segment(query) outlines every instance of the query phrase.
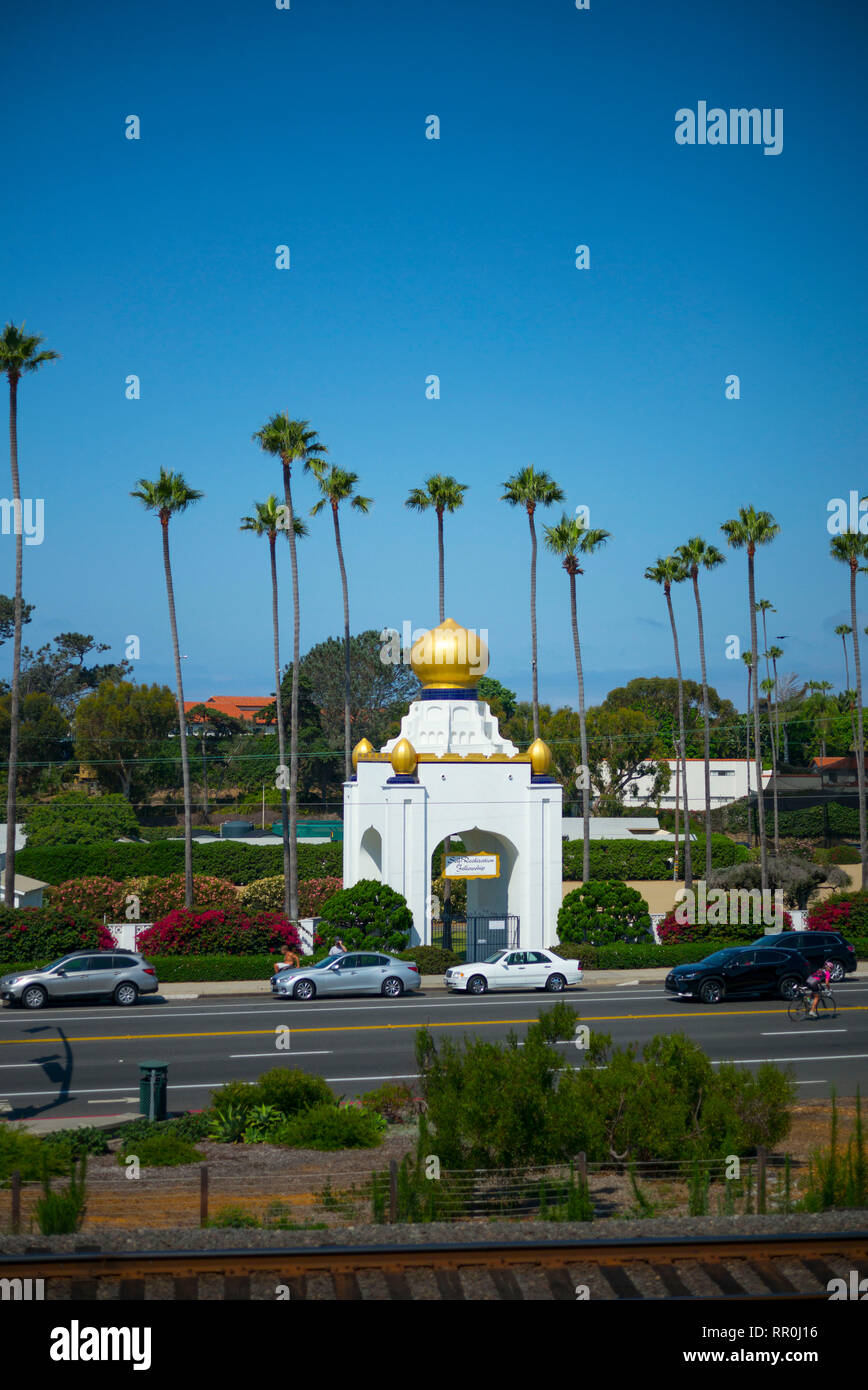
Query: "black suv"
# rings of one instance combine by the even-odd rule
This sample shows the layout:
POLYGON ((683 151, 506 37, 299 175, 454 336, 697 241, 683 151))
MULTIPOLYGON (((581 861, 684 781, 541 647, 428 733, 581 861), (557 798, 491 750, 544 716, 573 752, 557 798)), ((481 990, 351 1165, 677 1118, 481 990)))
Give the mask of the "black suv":
POLYGON ((808 960, 813 970, 823 965, 827 959, 835 963, 830 973, 833 981, 839 981, 857 968, 856 949, 839 932, 790 930, 764 936, 751 944, 756 947, 773 947, 796 952, 808 960))
POLYGON ((665 989, 681 997, 698 998, 704 1003, 715 1004, 726 998, 770 993, 785 999, 792 998, 811 972, 809 961, 794 951, 771 948, 765 945, 766 937, 761 948, 752 946, 727 948, 714 953, 698 963, 676 966, 665 979, 665 989))

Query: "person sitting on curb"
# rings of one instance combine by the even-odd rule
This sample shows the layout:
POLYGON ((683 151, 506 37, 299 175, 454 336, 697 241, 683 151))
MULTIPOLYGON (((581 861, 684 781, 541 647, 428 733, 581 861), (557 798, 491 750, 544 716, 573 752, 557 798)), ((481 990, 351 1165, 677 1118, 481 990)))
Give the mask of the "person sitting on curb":
POLYGON ((284 949, 282 961, 274 964, 274 971, 278 972, 288 967, 299 968, 300 962, 300 958, 296 952, 287 946, 284 949))

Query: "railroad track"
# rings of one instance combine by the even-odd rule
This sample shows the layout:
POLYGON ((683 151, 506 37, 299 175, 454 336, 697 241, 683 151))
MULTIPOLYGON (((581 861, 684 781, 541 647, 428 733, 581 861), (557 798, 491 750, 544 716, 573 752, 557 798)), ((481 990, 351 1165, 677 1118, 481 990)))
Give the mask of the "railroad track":
POLYGON ((829 1300, 828 1282, 857 1270, 860 1278, 868 1276, 868 1232, 686 1239, 421 1243, 417 1245, 331 1246, 280 1248, 119 1252, 89 1248, 60 1254, 31 1248, 25 1255, 0 1255, 0 1279, 44 1278, 46 1299, 134 1301, 144 1299, 191 1300, 449 1300, 575 1301, 579 1297, 614 1300, 829 1300))

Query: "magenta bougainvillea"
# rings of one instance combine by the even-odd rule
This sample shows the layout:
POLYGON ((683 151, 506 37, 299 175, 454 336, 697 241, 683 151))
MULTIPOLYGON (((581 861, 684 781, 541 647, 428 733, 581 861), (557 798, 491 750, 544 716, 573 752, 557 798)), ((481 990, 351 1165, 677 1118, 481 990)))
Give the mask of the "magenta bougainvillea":
POLYGON ((240 955, 275 954, 288 946, 296 949, 300 943, 298 931, 282 914, 275 912, 246 913, 237 907, 221 910, 199 911, 180 908, 172 911, 141 933, 138 939, 139 950, 150 956, 173 954, 191 955, 218 954, 240 955))

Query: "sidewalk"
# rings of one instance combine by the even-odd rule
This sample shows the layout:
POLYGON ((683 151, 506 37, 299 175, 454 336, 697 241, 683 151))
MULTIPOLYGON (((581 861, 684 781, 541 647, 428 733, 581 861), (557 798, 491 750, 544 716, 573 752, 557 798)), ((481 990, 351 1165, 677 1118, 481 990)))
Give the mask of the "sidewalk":
MULTIPOLYGON (((160 995, 166 999, 187 999, 239 995, 271 995, 270 980, 256 980, 168 983, 160 985, 160 995)), ((660 982, 664 981, 671 967, 662 967, 637 970, 589 970, 584 973, 583 989, 592 986, 616 986, 660 982)), ((426 992, 446 992, 442 975, 426 975, 421 977, 421 987, 426 992)))

